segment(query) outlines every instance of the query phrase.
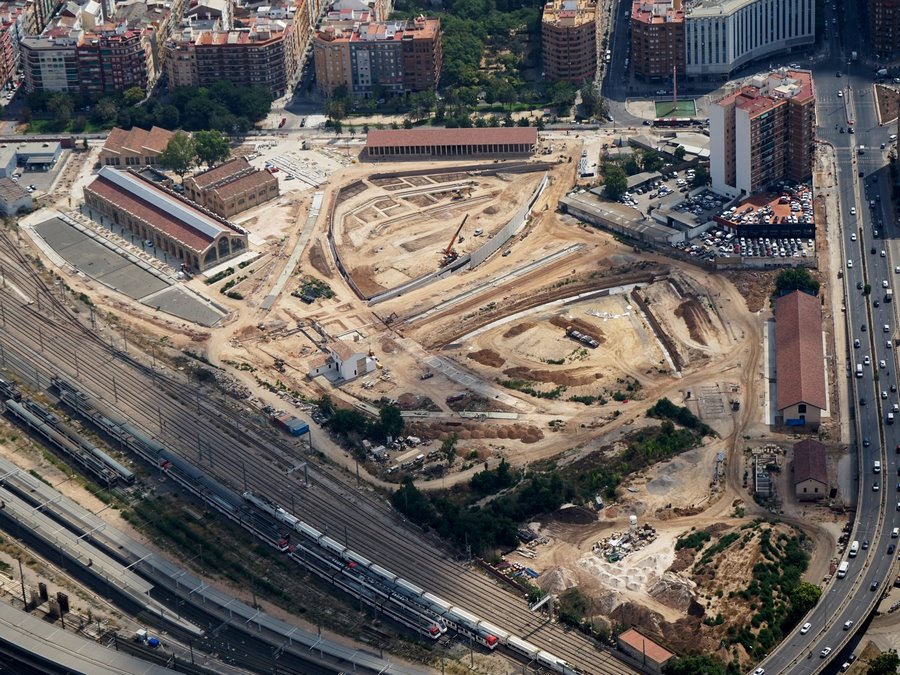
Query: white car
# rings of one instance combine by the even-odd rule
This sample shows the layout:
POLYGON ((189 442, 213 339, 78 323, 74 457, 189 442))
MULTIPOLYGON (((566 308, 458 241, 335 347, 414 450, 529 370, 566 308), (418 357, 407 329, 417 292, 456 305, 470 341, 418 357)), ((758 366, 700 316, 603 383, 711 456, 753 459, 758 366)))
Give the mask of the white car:
POLYGON ((806 622, 801 628, 800 630, 800 634, 804 635, 809 632, 811 628, 811 624, 810 622, 806 622))
POLYGON ((857 241, 857 237, 856 233, 852 233, 851 236, 851 241, 857 241))
POLYGON ((852 268, 853 266, 853 262, 852 260, 848 260, 847 262, 847 266, 848 268, 852 268))
POLYGON ((825 658, 833 651, 831 647, 827 647, 822 650, 821 649, 820 656, 821 658, 825 658))
POLYGON ((864 365, 868 366, 871 362, 870 357, 867 355, 868 356, 864 356, 864 365))
POLYGON ((886 289, 887 289, 889 285, 887 280, 883 280, 882 283, 882 287, 886 289))
POLYGON ((842 91, 838 91, 837 95, 839 98, 843 98, 843 93, 842 91))
POLYGON ((885 369, 886 367, 886 361, 884 360, 879 360, 879 368, 881 369, 885 369))
POLYGON ((851 207, 850 210, 851 215, 856 215, 856 211, 855 207, 851 207))

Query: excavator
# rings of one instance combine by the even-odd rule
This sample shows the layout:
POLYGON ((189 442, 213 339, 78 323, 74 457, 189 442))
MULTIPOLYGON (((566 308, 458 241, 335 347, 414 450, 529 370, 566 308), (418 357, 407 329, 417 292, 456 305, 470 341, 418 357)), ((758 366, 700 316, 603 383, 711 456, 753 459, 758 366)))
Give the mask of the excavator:
POLYGON ((462 229, 468 218, 468 214, 465 214, 459 226, 455 232, 448 245, 443 251, 443 257, 440 264, 440 267, 444 267, 455 261, 459 256, 458 252, 453 247, 455 243, 462 242, 463 238, 459 236, 462 229))

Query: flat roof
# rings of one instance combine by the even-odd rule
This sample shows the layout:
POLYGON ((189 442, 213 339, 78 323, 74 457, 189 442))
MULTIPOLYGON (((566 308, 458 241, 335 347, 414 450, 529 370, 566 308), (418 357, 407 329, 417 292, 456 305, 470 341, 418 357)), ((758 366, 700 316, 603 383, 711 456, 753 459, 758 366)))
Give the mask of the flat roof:
POLYGON ((13 202, 28 196, 30 194, 25 190, 15 181, 8 177, 0 178, 0 201, 7 203, 13 202))
POLYGON ((535 127, 493 128, 420 129, 376 130, 368 131, 366 148, 387 147, 436 146, 507 144, 536 144, 538 135, 535 127))
POLYGON ((210 216, 190 206, 188 202, 176 198, 149 182, 129 172, 120 171, 104 165, 94 181, 85 188, 141 218, 195 251, 202 252, 221 234, 240 234, 210 216))

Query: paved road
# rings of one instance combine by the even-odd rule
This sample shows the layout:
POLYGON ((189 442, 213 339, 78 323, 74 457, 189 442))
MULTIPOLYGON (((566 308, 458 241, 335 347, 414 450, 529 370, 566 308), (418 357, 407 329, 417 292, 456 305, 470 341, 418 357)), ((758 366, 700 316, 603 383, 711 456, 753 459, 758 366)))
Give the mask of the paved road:
MULTIPOLYGON (((856 418, 857 443, 850 451, 859 454, 859 488, 858 519, 851 540, 869 541, 869 547, 852 560, 847 578, 834 580, 807 619, 813 627, 805 636, 796 631, 762 664, 768 673, 815 673, 833 662, 840 665, 847 655, 841 651, 862 623, 885 586, 896 555, 887 555, 888 546, 899 541, 890 537, 890 529, 900 526, 898 456, 894 450, 900 441, 900 424, 888 424, 885 417, 892 404, 900 402, 900 394, 890 391, 897 383, 897 362, 890 341, 897 335, 896 302, 885 302, 884 280, 893 288, 900 282, 900 275, 894 274, 893 265, 900 262, 895 240, 900 232, 890 208, 889 170, 880 143, 887 143, 890 129, 879 127, 872 96, 873 71, 858 63, 850 64, 841 56, 842 48, 833 34, 829 57, 814 67, 820 141, 833 144, 838 167, 837 184, 843 228, 842 244, 845 258, 843 283, 845 290, 851 372, 857 363, 862 364, 863 377, 847 372, 856 418), (841 127, 847 128, 849 116, 855 117, 855 134, 840 133, 841 127), (883 464, 880 474, 872 471, 876 460, 883 464), (828 657, 821 657, 821 649, 832 648, 828 657), (845 621, 855 622, 851 630, 844 630, 845 621), (871 284, 871 295, 864 295, 865 284, 871 284), (864 144, 867 153, 859 155, 857 149, 864 144), (874 581, 880 582, 876 591, 870 590, 874 581), (860 348, 854 348, 852 341, 858 339, 860 348)), ((849 2, 842 20, 846 26, 856 25, 856 7, 849 2)), ((860 49, 858 33, 843 48, 844 53, 860 49)), ((831 25, 831 10, 826 21, 831 25)))

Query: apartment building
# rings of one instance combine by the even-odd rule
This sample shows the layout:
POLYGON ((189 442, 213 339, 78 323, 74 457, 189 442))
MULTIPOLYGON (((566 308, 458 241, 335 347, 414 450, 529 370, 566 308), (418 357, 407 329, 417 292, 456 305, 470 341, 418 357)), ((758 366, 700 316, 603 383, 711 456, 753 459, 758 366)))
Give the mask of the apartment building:
POLYGON ((165 42, 179 24, 182 18, 184 10, 184 0, 120 0, 115 3, 115 14, 112 21, 117 24, 123 24, 134 30, 138 30, 145 34, 149 30, 149 38, 151 45, 151 53, 155 74, 160 75, 164 72, 163 67, 165 56, 165 42))
POLYGON ((781 70, 754 78, 750 84, 722 98, 710 107, 710 164, 713 189, 717 192, 734 196, 751 194, 764 189, 772 183, 784 179, 802 181, 810 178, 815 138, 815 101, 813 80, 810 71, 781 70))
POLYGON ((294 10, 285 11, 285 19, 273 19, 263 15, 256 15, 242 21, 244 27, 227 30, 197 30, 187 26, 166 42, 166 68, 170 87, 191 86, 208 86, 219 80, 228 80, 240 86, 267 85, 276 97, 283 96, 296 77, 302 52, 299 33, 294 24, 294 10))
POLYGON ((544 77, 551 81, 569 81, 580 85, 585 79, 594 79, 597 69, 597 44, 596 33, 597 5, 595 1, 587 0, 551 0, 545 4, 542 15, 541 35, 544 77))
POLYGON ((26 25, 26 12, 23 4, 1 3, 0 8, 0 88, 5 87, 15 75, 20 64, 20 54, 19 43, 25 35, 26 25))
POLYGON ((671 80, 674 72, 683 76, 685 72, 685 23, 681 0, 636 0, 632 5, 630 22, 631 26, 631 57, 635 75, 646 80, 671 80))
POLYGON ((900 53, 900 0, 867 0, 867 13, 871 38, 874 52, 883 58, 893 57, 900 53))
POLYGON ((156 75, 153 56, 152 33, 126 29, 124 25, 118 26, 102 26, 99 31, 85 33, 76 47, 76 66, 79 76, 79 88, 81 93, 95 96, 119 93, 134 87, 147 91, 154 80, 156 75))
POLYGON ((686 72, 689 77, 727 77, 730 73, 746 63, 777 53, 813 44, 815 40, 816 6, 815 0, 690 0, 684 3, 685 30, 686 72))
POLYGON ((376 90, 396 95, 435 89, 440 79, 442 60, 440 20, 420 16, 413 20, 363 23, 346 26, 340 22, 328 23, 313 38, 313 50, 318 88, 328 95, 341 86, 346 86, 352 96, 370 98, 376 90))

